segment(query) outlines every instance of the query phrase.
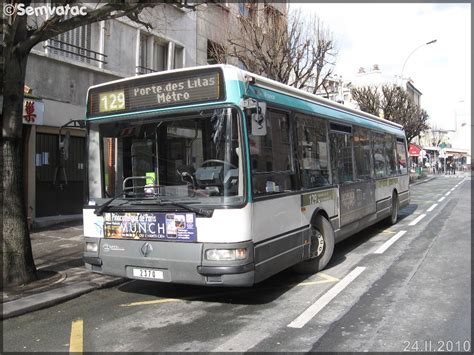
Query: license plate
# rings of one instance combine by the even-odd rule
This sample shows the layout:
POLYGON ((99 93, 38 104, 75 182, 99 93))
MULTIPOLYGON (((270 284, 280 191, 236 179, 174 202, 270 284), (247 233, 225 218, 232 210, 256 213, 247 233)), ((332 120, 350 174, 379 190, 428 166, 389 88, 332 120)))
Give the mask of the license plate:
POLYGON ((134 268, 133 269, 133 276, 148 279, 157 279, 162 280, 163 278, 163 271, 150 269, 134 268))

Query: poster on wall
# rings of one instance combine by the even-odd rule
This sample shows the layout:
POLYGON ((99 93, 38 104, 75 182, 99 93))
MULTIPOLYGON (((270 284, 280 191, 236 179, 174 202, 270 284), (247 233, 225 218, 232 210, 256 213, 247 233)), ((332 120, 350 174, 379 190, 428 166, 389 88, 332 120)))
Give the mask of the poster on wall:
POLYGON ((131 212, 127 213, 104 213, 104 234, 105 238, 131 239, 147 239, 171 241, 193 242, 196 241, 197 236, 195 220, 195 213, 181 213, 177 212, 171 213, 136 213, 131 212))

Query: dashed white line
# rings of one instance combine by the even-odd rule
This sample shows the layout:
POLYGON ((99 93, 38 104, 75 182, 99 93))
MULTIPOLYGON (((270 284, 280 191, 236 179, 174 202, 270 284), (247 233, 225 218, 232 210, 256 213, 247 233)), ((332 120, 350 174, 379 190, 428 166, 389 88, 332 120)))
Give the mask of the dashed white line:
POLYGON ((429 208, 428 207, 427 212, 431 212, 434 208, 437 208, 435 207, 439 204, 436 203, 434 204, 429 208))
POLYGON ((366 269, 366 267, 357 267, 347 275, 327 292, 308 308, 304 312, 288 325, 288 327, 293 328, 301 328, 309 321, 319 312, 333 299, 346 287, 366 269))
POLYGON ((406 233, 406 231, 400 231, 387 241, 373 253, 377 254, 381 254, 386 250, 394 243, 406 233))
POLYGON ((409 226, 413 226, 415 225, 422 219, 426 216, 426 214, 422 214, 419 216, 414 220, 410 223, 409 222, 409 226))
POLYGON ((446 197, 444 196, 442 197, 438 200, 438 202, 442 202, 446 197))
POLYGON ((452 191, 448 191, 445 195, 445 196, 449 196, 449 195, 451 192, 452 191))

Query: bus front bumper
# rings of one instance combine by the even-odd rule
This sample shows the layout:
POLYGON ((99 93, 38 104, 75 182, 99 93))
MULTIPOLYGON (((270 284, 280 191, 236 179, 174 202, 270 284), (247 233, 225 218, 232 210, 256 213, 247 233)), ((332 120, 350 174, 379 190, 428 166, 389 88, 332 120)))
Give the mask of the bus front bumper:
POLYGON ((170 242, 143 240, 130 240, 95 238, 85 237, 85 243, 97 243, 97 251, 84 251, 83 258, 87 269, 99 273, 121 277, 171 283, 217 286, 252 286, 255 281, 255 267, 253 257, 253 246, 252 242, 228 243, 204 243, 170 242), (212 261, 204 259, 205 251, 209 249, 242 249, 247 248, 247 258, 243 260, 230 260, 212 261), (139 277, 140 270, 147 270, 158 271, 159 278, 139 277))

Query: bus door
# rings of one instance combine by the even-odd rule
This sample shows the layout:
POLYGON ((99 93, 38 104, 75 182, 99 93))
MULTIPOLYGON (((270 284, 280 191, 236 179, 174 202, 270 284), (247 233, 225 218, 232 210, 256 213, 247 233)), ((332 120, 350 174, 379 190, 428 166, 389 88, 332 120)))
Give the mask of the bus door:
POLYGON ((368 130, 360 128, 331 123, 329 137, 330 141, 331 163, 333 182, 339 185, 340 227, 358 220, 370 214, 375 212, 376 207, 375 200, 375 184, 371 177, 371 167, 372 163, 370 151, 370 144, 368 130))

